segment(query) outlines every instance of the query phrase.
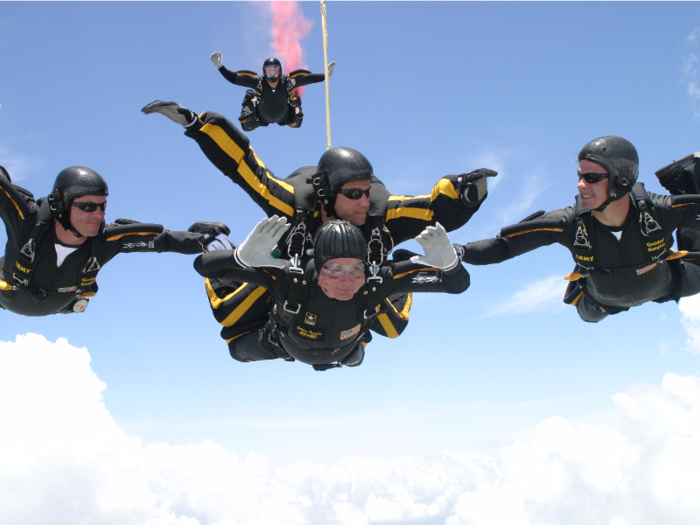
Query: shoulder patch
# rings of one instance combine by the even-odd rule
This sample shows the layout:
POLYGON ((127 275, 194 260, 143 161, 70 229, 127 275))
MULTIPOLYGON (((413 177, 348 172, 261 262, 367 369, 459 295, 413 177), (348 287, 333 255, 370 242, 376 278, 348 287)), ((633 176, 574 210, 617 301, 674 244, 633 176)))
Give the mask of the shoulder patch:
POLYGON ((340 340, 345 340, 350 338, 359 333, 361 327, 360 323, 354 327, 347 330, 342 331, 340 334, 340 340))

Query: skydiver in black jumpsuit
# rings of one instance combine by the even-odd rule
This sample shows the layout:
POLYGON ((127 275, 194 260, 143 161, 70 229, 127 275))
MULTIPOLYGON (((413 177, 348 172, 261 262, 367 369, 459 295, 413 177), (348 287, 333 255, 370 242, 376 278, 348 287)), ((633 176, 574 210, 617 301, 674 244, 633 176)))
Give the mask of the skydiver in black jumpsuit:
MULTIPOLYGON (((303 69, 293 71, 288 75, 282 74, 282 67, 280 61, 275 58, 268 58, 263 64, 263 77, 259 76, 252 71, 244 70, 233 72, 227 69, 222 62, 222 57, 220 53, 216 52, 209 57, 225 79, 234 84, 249 88, 243 100, 241 113, 239 120, 244 131, 251 131, 260 126, 266 126, 271 123, 296 128, 301 126, 303 119, 303 114, 301 110, 301 99, 293 89, 315 83, 324 82, 325 74, 313 74, 303 69)), ((334 62, 329 65, 328 78, 332 77, 334 62)))
POLYGON ((428 228, 416 239, 424 247, 425 255, 419 256, 403 251, 404 261, 384 263, 377 274, 372 277, 366 263, 366 245, 360 229, 346 221, 331 221, 322 225, 315 236, 314 255, 300 273, 293 271, 290 261, 273 258, 270 253, 287 228, 286 218, 264 218, 237 250, 216 250, 204 254, 195 260, 195 269, 203 276, 255 283, 268 288, 274 299, 273 314, 264 328, 244 336, 247 355, 239 352, 237 359, 247 361, 281 358, 301 361, 321 370, 342 365, 357 366, 362 362, 369 328, 378 313, 381 302, 391 294, 399 292, 432 292, 461 293, 469 287, 469 275, 461 264, 445 231, 439 224, 428 228))
POLYGON ((206 245, 215 240, 215 234, 229 234, 228 227, 218 223, 195 223, 192 233, 167 231, 161 225, 140 223, 121 219, 105 227, 104 220, 108 187, 103 178, 95 171, 85 167, 70 167, 59 173, 50 196, 36 201, 30 192, 13 184, 7 171, 0 165, 0 213, 6 228, 8 240, 4 257, 0 258, 0 307, 24 316, 44 316, 56 313, 78 313, 84 311, 90 298, 98 291, 96 277, 101 267, 119 253, 168 251, 186 254, 201 253, 206 245))
POLYGON ((661 303, 700 293, 700 252, 699 238, 691 230, 679 235, 679 252, 672 252, 673 234, 679 227, 699 230, 700 195, 668 196, 647 193, 642 184, 636 182, 638 173, 638 155, 633 145, 620 137, 607 136, 597 139, 584 146, 579 155, 579 194, 576 198, 576 205, 548 213, 540 212, 519 223, 502 229, 498 237, 470 243, 463 246, 462 260, 470 264, 481 265, 498 263, 543 246, 559 243, 571 251, 577 267, 567 277, 570 281, 564 301, 576 306, 581 319, 588 322, 598 322, 606 317, 650 301, 661 303))
MULTIPOLYGON (((458 229, 468 222, 487 197, 487 179, 497 175, 495 171, 482 168, 465 174, 442 176, 425 195, 413 196, 391 195, 374 173, 370 161, 358 151, 345 147, 332 147, 322 155, 317 165, 300 168, 285 179, 277 178, 256 155, 247 136, 221 115, 208 111, 198 116, 191 110, 176 103, 156 100, 141 109, 145 114, 158 113, 185 127, 185 134, 195 140, 207 157, 220 171, 243 189, 267 214, 287 216, 292 225, 279 247, 284 258, 293 258, 295 254, 303 256, 310 243, 295 247, 296 239, 312 237, 323 222, 335 218, 347 220, 361 227, 369 250, 377 248, 380 261, 387 257, 395 245, 414 238, 428 226, 440 222, 448 232, 458 229)), ((226 341, 233 356, 237 354, 238 338, 252 330, 257 331, 268 319, 270 294, 262 286, 207 277, 206 288, 214 316, 223 327, 220 334, 226 341)), ((401 293, 386 300, 372 328, 373 332, 392 338, 398 337, 408 325, 412 294, 401 293)))

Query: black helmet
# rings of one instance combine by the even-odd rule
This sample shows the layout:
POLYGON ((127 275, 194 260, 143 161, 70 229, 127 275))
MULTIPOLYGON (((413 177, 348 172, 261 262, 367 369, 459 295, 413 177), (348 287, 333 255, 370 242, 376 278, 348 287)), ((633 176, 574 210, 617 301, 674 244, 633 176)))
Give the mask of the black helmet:
POLYGON ((280 61, 276 58, 269 58, 264 61, 263 66, 263 77, 272 82, 279 80, 282 73, 282 67, 280 61), (265 68, 269 66, 275 66, 279 67, 279 75, 272 77, 267 76, 265 68))
POLYGON ((598 208, 601 212, 610 202, 621 198, 630 191, 637 180, 639 160, 637 152, 634 146, 624 138, 613 136, 606 136, 594 140, 585 145, 578 156, 578 160, 588 160, 596 163, 607 169, 609 176, 608 201, 598 208))
POLYGON ((373 175, 373 167, 364 155, 353 149, 345 147, 334 147, 327 150, 320 158, 317 168, 318 173, 325 181, 330 191, 331 196, 335 196, 343 184, 347 182, 359 180, 370 180, 373 175))
POLYGON ((367 250, 366 244, 362 233, 360 229, 347 221, 334 220, 325 223, 317 230, 314 243, 314 259, 317 272, 329 260, 337 258, 350 258, 359 259, 364 262, 367 250))
POLYGON ((51 209, 57 214, 57 218, 64 228, 73 231, 70 221, 70 211, 72 202, 76 198, 88 195, 105 196, 109 196, 107 182, 95 171, 86 167, 74 166, 62 170, 58 175, 55 181, 52 193, 49 196, 49 201, 51 205, 51 209))

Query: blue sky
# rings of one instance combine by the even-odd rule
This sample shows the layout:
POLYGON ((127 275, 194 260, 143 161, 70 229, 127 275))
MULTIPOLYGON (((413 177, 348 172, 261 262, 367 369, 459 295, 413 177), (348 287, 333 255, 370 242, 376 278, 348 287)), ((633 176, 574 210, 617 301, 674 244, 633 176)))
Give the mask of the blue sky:
MULTIPOLYGON (((561 300, 572 262, 567 250, 554 245, 496 266, 469 268, 473 286, 461 296, 417 296, 409 328, 399 340, 373 340, 362 367, 317 373, 303 364, 279 362, 242 364, 232 361, 208 306, 201 278, 192 270, 192 257, 174 254, 130 254, 117 257, 99 275, 100 292, 84 314, 31 319, 0 312, 0 338, 36 357, 20 376, 42 397, 51 398, 67 384, 46 373, 42 343, 13 343, 18 334, 41 334, 77 368, 65 373, 81 384, 87 365, 106 386, 102 399, 111 419, 126 436, 139 437, 143 446, 202 446, 207 438, 238 458, 264 457, 273 469, 301 465, 347 468, 347 460, 410 461, 512 447, 518 438, 535 448, 538 425, 559 416, 579 432, 586 423, 599 430, 623 410, 612 398, 618 392, 645 400, 641 383, 666 399, 675 374, 696 386, 699 346, 694 338, 700 306, 689 304, 683 313, 675 303, 648 304, 595 325, 584 324, 561 300), (54 342, 61 338, 88 352, 92 362, 70 357, 81 353, 54 342)), ((330 86, 332 144, 356 148, 370 159, 377 175, 395 195, 427 194, 440 176, 486 167, 499 171, 484 206, 465 227, 450 235, 456 243, 486 238, 535 211, 556 209, 573 203, 577 152, 592 138, 613 134, 630 139, 640 153, 640 177, 648 190, 663 193, 653 171, 698 149, 700 92, 697 86, 700 6, 692 2, 539 2, 328 2, 329 59, 338 62, 330 86)), ((258 70, 271 51, 269 3, 236 2, 4 2, 0 6, 0 160, 18 184, 46 196, 58 172, 70 165, 87 165, 102 174, 110 185, 108 220, 124 217, 182 230, 199 219, 225 222, 240 241, 263 216, 245 194, 217 171, 178 126, 159 115, 144 116, 139 109, 155 99, 174 100, 198 112, 217 111, 235 121, 245 89, 226 83, 208 59, 217 50, 228 68, 258 70)), ((303 95, 304 123, 299 130, 269 126, 248 134, 258 155, 278 177, 317 162, 326 145, 324 86, 312 84, 303 95)), ((450 504, 434 514, 365 512, 365 522, 419 523, 485 523, 465 512, 473 497, 488 508, 490 493, 471 492, 456 482, 450 504)), ((319 3, 304 2, 301 10, 315 25, 302 43, 311 72, 322 72, 323 54, 319 3)), ((41 405, 39 401, 12 420, 15 436, 23 436, 41 405)), ((513 496, 505 483, 493 497, 546 500, 546 495, 513 496)), ((325 517, 327 523, 363 523, 351 517, 325 517)), ((40 523, 27 505, 22 523, 40 523)), ((624 511, 604 516, 640 522, 624 511)), ((540 523, 541 515, 528 514, 526 523, 540 523)), ((197 523, 225 523, 208 515, 197 523)))

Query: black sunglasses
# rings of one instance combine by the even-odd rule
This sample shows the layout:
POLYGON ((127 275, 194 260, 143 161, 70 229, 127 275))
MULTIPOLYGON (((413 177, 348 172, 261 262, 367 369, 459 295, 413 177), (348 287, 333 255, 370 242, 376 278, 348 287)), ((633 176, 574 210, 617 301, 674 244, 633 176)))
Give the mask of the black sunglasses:
POLYGON ((104 213, 107 204, 106 201, 101 203, 85 202, 73 202, 72 206, 77 208, 84 212, 89 213, 95 212, 99 207, 104 213))
POLYGON ((585 173, 577 172, 578 180, 585 179, 586 182, 590 184, 594 184, 608 178, 610 174, 604 173, 585 173))
POLYGON ((369 198, 370 194, 370 189, 364 190, 356 188, 351 189, 342 189, 338 190, 338 193, 343 195, 349 199, 354 200, 358 200, 364 195, 369 198))

